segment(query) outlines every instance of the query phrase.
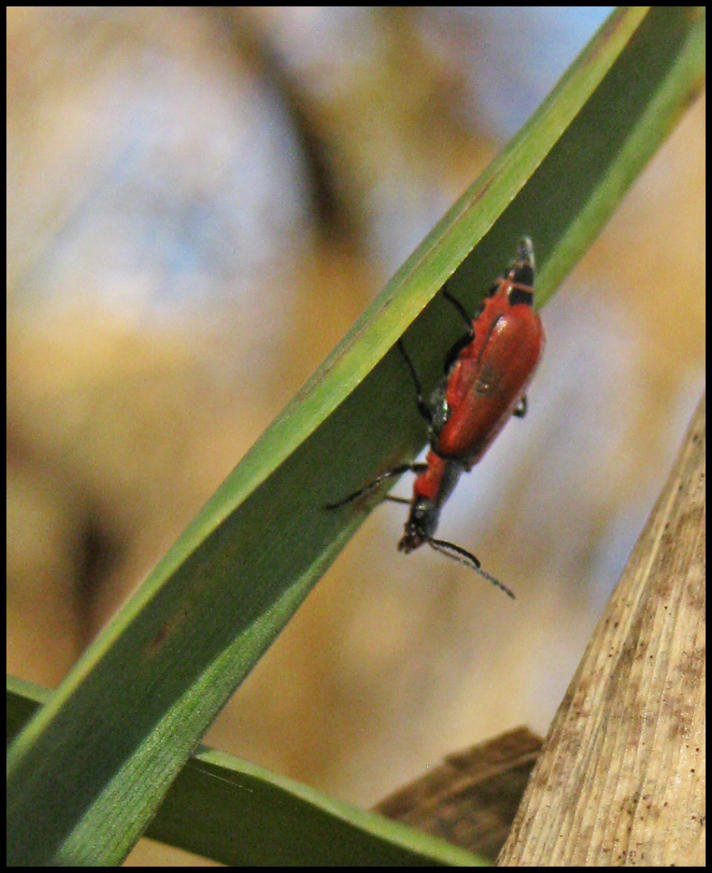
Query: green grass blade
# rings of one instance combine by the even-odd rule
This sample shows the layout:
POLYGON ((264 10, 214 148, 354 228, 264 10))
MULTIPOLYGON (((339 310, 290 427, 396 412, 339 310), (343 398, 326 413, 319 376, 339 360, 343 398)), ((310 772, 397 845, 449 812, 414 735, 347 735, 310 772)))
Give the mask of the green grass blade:
POLYGON ((486 861, 454 845, 371 812, 359 809, 326 796, 311 788, 213 750, 202 750, 194 755, 171 787, 146 835, 232 866, 293 866, 420 866, 442 864, 463 866, 486 865, 486 861))
MULTIPOLYGON (((456 866, 475 866, 487 863, 470 852, 384 817, 332 799, 311 788, 220 752, 205 747, 194 753, 170 788, 146 832, 146 836, 231 866, 351 866, 421 866, 447 863, 456 866)), ((38 707, 50 699, 52 691, 8 676, 7 689, 8 742, 38 707)))
POLYGON ((596 235, 626 190, 700 88, 704 71, 704 12, 696 7, 625 8, 615 12, 517 137, 426 238, 336 350, 235 469, 134 596, 115 617, 8 750, 8 862, 12 864, 118 864, 134 844, 203 733, 363 518, 362 510, 353 506, 327 513, 322 506, 355 489, 378 471, 411 456, 423 443, 423 425, 410 401, 413 387, 399 357, 388 352, 405 329, 427 389, 434 381, 460 325, 434 296, 444 281, 470 307, 509 258, 518 235, 530 233, 537 249, 539 300, 546 299, 596 235))

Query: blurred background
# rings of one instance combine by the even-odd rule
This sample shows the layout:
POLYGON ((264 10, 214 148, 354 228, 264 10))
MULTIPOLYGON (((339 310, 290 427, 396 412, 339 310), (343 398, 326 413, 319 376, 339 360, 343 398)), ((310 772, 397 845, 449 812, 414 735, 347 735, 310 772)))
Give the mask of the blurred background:
MULTIPOLYGON (((7 387, 8 667, 11 674, 54 688, 90 641, 437 220, 527 119, 607 16, 610 7, 338 8, 15 8, 8 9, 8 383, 7 387)), ((583 261, 542 311, 548 342, 523 421, 513 421, 447 504, 438 534, 475 552, 519 596, 515 602, 438 554, 395 552, 407 508, 387 504, 376 509, 212 727, 205 742, 360 805, 370 806, 450 753, 524 723, 543 736, 666 477, 704 385, 704 100, 691 107, 583 261)), ((196 860, 143 840, 128 864, 189 864, 196 860)), ((409 496, 410 481, 393 492, 409 496)))

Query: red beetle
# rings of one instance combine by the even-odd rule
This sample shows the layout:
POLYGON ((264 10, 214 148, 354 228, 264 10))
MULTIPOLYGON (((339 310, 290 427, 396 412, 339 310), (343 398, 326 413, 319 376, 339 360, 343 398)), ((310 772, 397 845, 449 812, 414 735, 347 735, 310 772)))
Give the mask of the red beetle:
POLYGON ((421 386, 413 365, 400 340, 398 344, 415 382, 418 409, 429 424, 430 447, 425 463, 404 464, 387 471, 366 486, 327 508, 339 507, 376 487, 385 480, 407 471, 417 472, 412 500, 388 496, 383 499, 407 503, 412 507, 398 549, 408 553, 426 542, 433 548, 471 567, 513 597, 511 591, 482 569, 478 558, 454 544, 434 538, 441 508, 453 490, 461 473, 471 470, 512 415, 523 416, 527 410, 525 392, 540 359, 544 345, 544 333, 540 318, 533 308, 534 255, 531 240, 525 236, 519 244, 514 262, 492 288, 476 318, 471 321, 464 307, 444 289, 443 294, 458 310, 467 324, 468 332, 451 350, 446 360, 445 375, 433 393, 429 404, 424 401, 421 386))

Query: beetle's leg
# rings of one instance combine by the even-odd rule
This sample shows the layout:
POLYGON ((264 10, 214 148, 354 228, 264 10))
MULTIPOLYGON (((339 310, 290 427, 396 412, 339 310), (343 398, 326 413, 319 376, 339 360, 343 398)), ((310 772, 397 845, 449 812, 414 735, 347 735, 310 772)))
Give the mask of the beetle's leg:
POLYGON ((397 345, 409 369, 416 391, 416 400, 418 409, 422 417, 427 421, 429 425, 432 423, 432 413, 430 407, 425 401, 423 397, 421 384, 409 355, 407 353, 401 339, 399 339, 397 345))
POLYGON ((517 417, 522 418, 526 415, 527 409, 527 399, 525 394, 519 401, 512 414, 517 417))
MULTIPOLYGON (((374 490, 388 479, 409 471, 419 474, 423 472, 427 469, 427 464, 423 463, 404 463, 384 472, 366 485, 342 499, 334 503, 326 504, 324 508, 331 510, 338 508, 357 499, 357 498, 374 490)), ((397 502, 401 502, 401 499, 386 496, 384 499, 388 499, 397 502)), ((409 504, 412 501, 404 501, 409 504)))
POLYGON ((444 297, 455 307, 465 323, 466 330, 470 336, 470 342, 474 337, 474 332, 472 319, 463 305, 463 304, 452 295, 450 294, 445 285, 442 292, 444 297))
POLYGON ((445 359, 444 372, 447 374, 460 352, 474 340, 475 334, 472 318, 468 314, 464 306, 452 295, 448 291, 445 286, 442 293, 444 297, 455 307, 465 323, 466 327, 466 333, 456 341, 449 351, 445 359))

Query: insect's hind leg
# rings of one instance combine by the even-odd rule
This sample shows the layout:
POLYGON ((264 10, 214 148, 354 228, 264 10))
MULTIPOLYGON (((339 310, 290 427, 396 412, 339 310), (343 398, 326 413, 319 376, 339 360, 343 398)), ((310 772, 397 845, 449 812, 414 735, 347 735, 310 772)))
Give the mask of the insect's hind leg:
POLYGON ((432 412, 430 407, 423 397, 422 387, 414 366, 403 344, 402 339, 399 339, 397 343, 398 348, 406 363, 409 369, 412 380, 416 390, 416 401, 418 409, 422 417, 427 421, 429 425, 432 424, 432 412))
POLYGON ((462 304, 444 287, 442 292, 445 299, 449 301, 456 309, 462 318, 466 326, 466 333, 455 342, 449 351, 446 357, 443 371, 447 374, 460 352, 474 340, 475 336, 473 321, 462 304))
POLYGON ((462 303, 449 292, 446 287, 443 287, 443 295, 456 309, 461 316, 465 324, 466 329, 470 337, 470 342, 474 337, 474 332, 472 319, 465 308, 462 303))

